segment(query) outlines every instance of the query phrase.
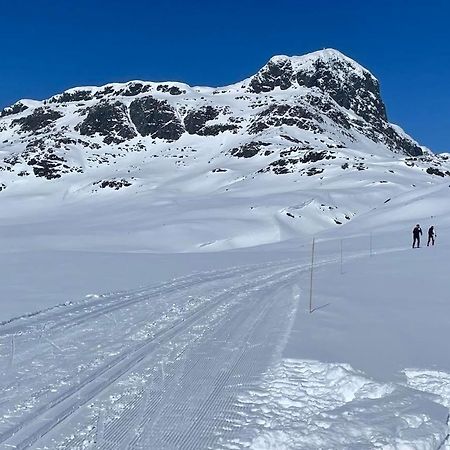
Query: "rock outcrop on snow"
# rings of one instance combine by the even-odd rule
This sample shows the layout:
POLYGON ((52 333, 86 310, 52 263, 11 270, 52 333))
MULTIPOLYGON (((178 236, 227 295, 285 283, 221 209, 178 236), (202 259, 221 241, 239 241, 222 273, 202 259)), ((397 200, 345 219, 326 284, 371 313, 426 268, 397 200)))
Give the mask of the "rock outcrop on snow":
MULTIPOLYGON (((98 180, 122 180, 119 187, 130 186, 126 191, 137 191, 148 184, 170 186, 170 180, 181 177, 187 184, 201 175, 214 177, 207 184, 210 193, 223 188, 227 193, 229 188, 264 180, 265 187, 288 182, 296 183, 295 189, 309 189, 311 183, 319 183, 323 188, 345 178, 350 186, 368 179, 368 184, 386 181, 379 171, 390 174, 389 186, 404 186, 409 175, 424 183, 437 182, 450 175, 450 160, 422 147, 399 127, 389 122, 378 81, 368 70, 336 50, 326 49, 302 56, 275 56, 253 76, 236 84, 218 88, 196 87, 174 82, 157 83, 140 81, 70 89, 43 101, 21 100, 0 112, 0 198, 26 186, 32 193, 36 183, 54 183, 55 188, 97 195, 104 189, 92 189, 92 185, 104 187, 98 180)), ((116 188, 119 184, 107 182, 105 186, 116 188)))

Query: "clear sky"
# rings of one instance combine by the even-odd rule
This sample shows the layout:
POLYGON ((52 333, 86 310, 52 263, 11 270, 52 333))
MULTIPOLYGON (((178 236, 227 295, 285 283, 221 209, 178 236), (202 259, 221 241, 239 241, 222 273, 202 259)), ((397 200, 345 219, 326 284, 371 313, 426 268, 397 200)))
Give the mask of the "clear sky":
POLYGON ((195 0, 25 0, 13 2, 8 0, 0 5, 1 58, 0 63, 0 108, 23 98, 43 99, 71 87, 137 79, 156 81, 169 80, 182 81, 190 84, 218 86, 238 81, 254 73, 274 54, 297 55, 327 47, 336 48, 371 70, 380 82, 390 121, 396 122, 421 143, 437 151, 450 151, 450 0, 409 1, 367 0, 195 0))

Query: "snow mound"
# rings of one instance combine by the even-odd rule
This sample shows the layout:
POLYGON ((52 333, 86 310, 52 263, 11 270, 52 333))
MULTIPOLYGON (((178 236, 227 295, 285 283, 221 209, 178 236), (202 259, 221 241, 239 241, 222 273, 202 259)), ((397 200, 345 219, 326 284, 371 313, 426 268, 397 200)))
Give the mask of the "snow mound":
POLYGON ((431 393, 437 395, 440 403, 449 408, 450 408, 450 374, 442 371, 407 369, 404 372, 408 381, 408 385, 415 389, 431 393))
POLYGON ((347 364, 329 363, 306 360, 285 359, 266 374, 259 390, 252 390, 239 398, 240 416, 233 425, 240 433, 240 438, 228 443, 223 448, 249 448, 261 450, 278 449, 313 449, 324 448, 331 449, 366 448, 403 449, 437 449, 446 440, 448 429, 447 425, 448 409, 434 402, 429 394, 391 383, 385 384, 376 382, 347 364))

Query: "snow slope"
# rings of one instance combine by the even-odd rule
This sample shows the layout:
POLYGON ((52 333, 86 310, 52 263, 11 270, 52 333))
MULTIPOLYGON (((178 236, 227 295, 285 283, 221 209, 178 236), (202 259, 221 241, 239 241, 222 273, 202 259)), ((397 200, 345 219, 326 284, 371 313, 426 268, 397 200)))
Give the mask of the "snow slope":
MULTIPOLYGON (((243 448, 338 448, 439 448, 448 434, 450 362, 447 353, 448 315, 446 259, 450 246, 444 241, 433 248, 409 249, 409 242, 392 245, 391 233, 378 233, 370 251, 368 236, 344 239, 342 266, 340 256, 340 239, 319 239, 316 244, 316 263, 313 281, 313 314, 309 313, 310 247, 299 243, 290 253, 274 245, 252 252, 255 261, 268 252, 273 260, 203 272, 119 294, 99 295, 4 324, 0 328, 1 388, 2 392, 0 440, 2 448, 243 448)), ((201 257, 213 261, 211 252, 201 257)))
POLYGON ((387 119, 377 80, 367 70, 333 49, 298 57, 276 56, 251 78, 224 88, 190 87, 181 83, 134 82, 70 90, 43 102, 23 101, 4 111, 0 120, 0 307, 0 448, 73 449, 223 448, 284 449, 426 449, 449 448, 450 362, 447 351, 449 322, 447 267, 450 228, 448 159, 423 148, 387 119), (417 223, 437 226, 437 246, 411 250, 411 228, 417 223), (311 272, 311 238, 315 237, 315 272, 311 272))
POLYGON ((67 248, 109 250, 114 239, 114 248, 158 252, 190 252, 248 247, 316 233, 322 230, 336 228, 402 194, 446 182, 450 175, 450 164, 445 155, 441 157, 420 146, 398 126, 389 123, 377 80, 369 71, 336 50, 328 49, 302 56, 275 56, 250 79, 222 88, 192 87, 182 83, 157 83, 140 81, 74 88, 43 101, 21 101, 2 111, 0 119, 0 219, 2 247, 12 251, 22 248, 22 238, 30 239, 29 248, 67 248))

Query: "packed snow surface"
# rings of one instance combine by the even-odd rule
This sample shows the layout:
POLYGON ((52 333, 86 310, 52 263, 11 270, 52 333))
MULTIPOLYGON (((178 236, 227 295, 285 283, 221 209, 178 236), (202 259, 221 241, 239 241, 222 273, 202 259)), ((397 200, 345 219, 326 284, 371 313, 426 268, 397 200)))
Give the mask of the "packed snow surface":
POLYGON ((42 102, 22 101, 1 113, 0 124, 0 449, 370 449, 449 449, 450 380, 448 266, 450 222, 449 155, 438 156, 421 147, 399 127, 387 122, 376 79, 365 69, 335 50, 328 49, 301 57, 275 57, 253 77, 225 88, 191 87, 181 83, 132 82, 73 89, 42 102), (411 249, 411 230, 417 222, 423 227, 422 248, 411 249), (427 228, 436 226, 437 245, 426 247, 427 228), (129 116, 132 103, 138 112, 132 125, 129 116), (323 70, 325 75, 314 81, 315 70, 323 70), (150 118, 154 135, 146 134, 150 118))
MULTIPOLYGON (((103 448, 158 449, 190 448, 255 449, 347 449, 351 448, 420 449, 448 448, 450 389, 448 270, 450 220, 448 183, 432 183, 394 195, 377 191, 370 179, 360 185, 369 184, 379 199, 392 196, 337 228, 320 223, 330 217, 311 216, 302 224, 315 232, 315 258, 311 289, 311 235, 301 233, 290 221, 310 210, 329 210, 314 196, 340 195, 339 189, 288 193, 284 184, 252 190, 220 201, 213 197, 172 193, 162 196, 107 194, 100 199, 62 199, 50 191, 30 196, 4 198, 1 244, 0 389, 0 448, 45 449, 103 448), (419 221, 424 230, 421 249, 411 249, 411 228, 419 221), (435 247, 425 247, 427 226, 436 225, 437 239, 435 247)), ((363 205, 363 200, 344 177, 339 183, 349 205, 363 205)))
POLYGON ((113 278, 121 271, 106 261, 123 261, 130 272, 146 264, 146 270, 131 279, 136 282, 155 270, 161 280, 129 291, 106 294, 96 290, 80 299, 13 320, 5 320, 0 329, 1 402, 0 407, 0 448, 156 448, 291 449, 346 448, 425 449, 446 448, 450 399, 450 360, 448 356, 448 308, 446 259, 450 248, 445 238, 450 228, 441 229, 437 246, 411 250, 408 230, 317 238, 311 298, 310 242, 294 241, 247 250, 189 255, 153 255, 113 252, 109 254, 60 251, 38 254, 45 266, 34 270, 45 273, 67 259, 67 277, 79 272, 75 263, 102 262, 99 267, 90 266, 91 278, 111 267, 113 278))

